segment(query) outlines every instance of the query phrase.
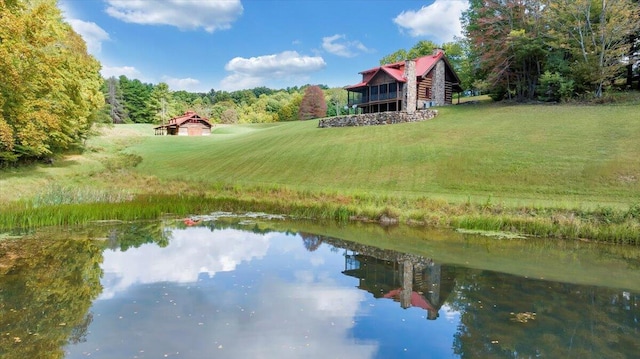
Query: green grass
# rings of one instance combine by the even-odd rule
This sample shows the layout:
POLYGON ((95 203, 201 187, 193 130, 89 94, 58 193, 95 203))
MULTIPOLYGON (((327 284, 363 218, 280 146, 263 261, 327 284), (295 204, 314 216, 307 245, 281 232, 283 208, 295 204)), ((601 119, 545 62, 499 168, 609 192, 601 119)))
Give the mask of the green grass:
POLYGON ((471 199, 475 202, 488 200, 510 204, 577 205, 595 206, 602 203, 617 206, 640 201, 640 119, 636 119, 640 105, 617 106, 465 105, 440 109, 440 114, 435 120, 419 123, 372 127, 318 129, 316 121, 274 124, 268 127, 240 126, 215 130, 213 136, 205 138, 149 137, 128 148, 128 152, 141 156, 144 160, 136 168, 137 174, 165 179, 196 182, 202 185, 217 183, 232 183, 238 185, 276 185, 301 190, 432 197, 455 201, 471 199), (214 135, 218 131, 224 131, 224 136, 214 135))
MULTIPOLYGON (((221 198, 234 203, 231 207, 239 210, 253 207, 306 217, 340 219, 356 218, 377 220, 382 214, 408 222, 470 229, 511 231, 534 235, 573 238, 595 238, 609 241, 639 243, 638 216, 629 215, 640 202, 640 104, 634 102, 612 105, 505 105, 481 101, 477 103, 440 108, 437 118, 425 122, 384 126, 322 129, 313 121, 252 125, 218 126, 209 137, 154 136, 152 125, 117 125, 87 143, 89 151, 57 162, 52 166, 40 166, 0 172, 0 200, 6 203, 20 202, 28 207, 42 202, 57 206, 68 203, 116 203, 150 195, 170 195, 173 202, 204 198, 222 207, 221 198), (72 198, 65 203, 60 197, 72 198)), ((187 213, 211 207, 190 203, 182 208, 187 213)), ((92 219, 99 219, 104 209, 90 209, 92 219)), ((150 217, 166 209, 156 202, 157 212, 149 211, 150 217)))

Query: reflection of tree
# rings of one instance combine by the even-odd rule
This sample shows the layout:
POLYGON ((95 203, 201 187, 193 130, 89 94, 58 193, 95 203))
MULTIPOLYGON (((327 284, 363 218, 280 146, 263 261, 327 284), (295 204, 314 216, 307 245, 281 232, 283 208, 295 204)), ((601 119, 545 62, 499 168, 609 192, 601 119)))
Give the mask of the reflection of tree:
POLYGON ((465 269, 457 275, 456 298, 451 305, 462 312, 460 325, 454 341, 454 351, 464 358, 519 358, 523 357, 588 358, 618 358, 635 357, 640 350, 640 344, 634 339, 640 329, 640 310, 637 296, 611 289, 535 280, 524 280, 519 277, 493 272, 465 269))
POLYGON ((325 237, 321 236, 307 233, 303 232, 298 232, 301 237, 303 241, 304 247, 310 252, 312 252, 318 249, 323 242, 325 237))
POLYGON ((160 247, 164 248, 169 244, 170 238, 170 232, 165 230, 162 222, 156 221, 152 222, 139 222, 113 227, 108 235, 109 248, 114 249, 120 249, 121 251, 125 251, 130 248, 137 248, 146 243, 155 243, 160 247))
POLYGON ((4 274, 0 276, 0 345, 0 355, 3 359, 44 358, 62 358, 64 354, 62 349, 69 341, 82 341, 92 317, 87 313, 93 301, 101 291, 100 280, 101 274, 102 250, 100 243, 89 240, 30 240, 24 239, 17 242, 4 242, 0 247, 0 265, 4 274))

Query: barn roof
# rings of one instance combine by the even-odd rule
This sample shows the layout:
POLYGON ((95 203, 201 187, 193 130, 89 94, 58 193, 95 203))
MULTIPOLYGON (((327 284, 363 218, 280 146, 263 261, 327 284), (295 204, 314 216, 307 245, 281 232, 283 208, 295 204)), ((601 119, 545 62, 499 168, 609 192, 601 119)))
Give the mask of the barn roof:
POLYGON ((204 123, 207 127, 213 127, 209 120, 200 116, 194 111, 186 111, 183 115, 175 117, 169 120, 170 121, 166 124, 155 127, 153 129, 165 128, 169 128, 169 127, 173 128, 180 127, 184 123, 192 119, 196 119, 200 122, 204 123))
POLYGON ((179 126, 191 119, 196 119, 202 122, 203 122, 211 128, 211 124, 208 119, 199 116, 196 112, 192 111, 188 111, 183 114, 183 115, 175 117, 169 120, 168 125, 174 125, 179 126))

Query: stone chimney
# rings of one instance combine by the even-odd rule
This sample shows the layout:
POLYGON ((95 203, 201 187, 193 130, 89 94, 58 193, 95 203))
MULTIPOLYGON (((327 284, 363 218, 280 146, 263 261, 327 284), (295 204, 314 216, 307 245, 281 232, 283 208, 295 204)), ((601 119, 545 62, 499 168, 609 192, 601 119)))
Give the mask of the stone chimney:
POLYGON ((413 113, 416 111, 417 101, 417 85, 416 68, 416 64, 414 60, 406 60, 405 63, 404 77, 406 78, 405 88, 404 90, 406 93, 405 100, 403 106, 407 113, 413 113))
POLYGON ((440 48, 434 48, 433 51, 433 56, 437 56, 440 53, 444 53, 444 50, 440 48))

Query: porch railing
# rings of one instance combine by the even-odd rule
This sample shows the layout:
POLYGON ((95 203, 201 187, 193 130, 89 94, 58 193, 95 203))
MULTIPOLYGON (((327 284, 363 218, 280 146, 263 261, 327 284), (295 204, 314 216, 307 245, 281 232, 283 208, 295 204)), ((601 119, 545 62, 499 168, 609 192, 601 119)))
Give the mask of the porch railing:
POLYGON ((382 101, 392 99, 398 99, 400 93, 396 91, 397 92, 391 92, 371 95, 369 96, 362 96, 358 98, 350 98, 348 104, 349 106, 354 105, 362 104, 371 102, 382 101))

